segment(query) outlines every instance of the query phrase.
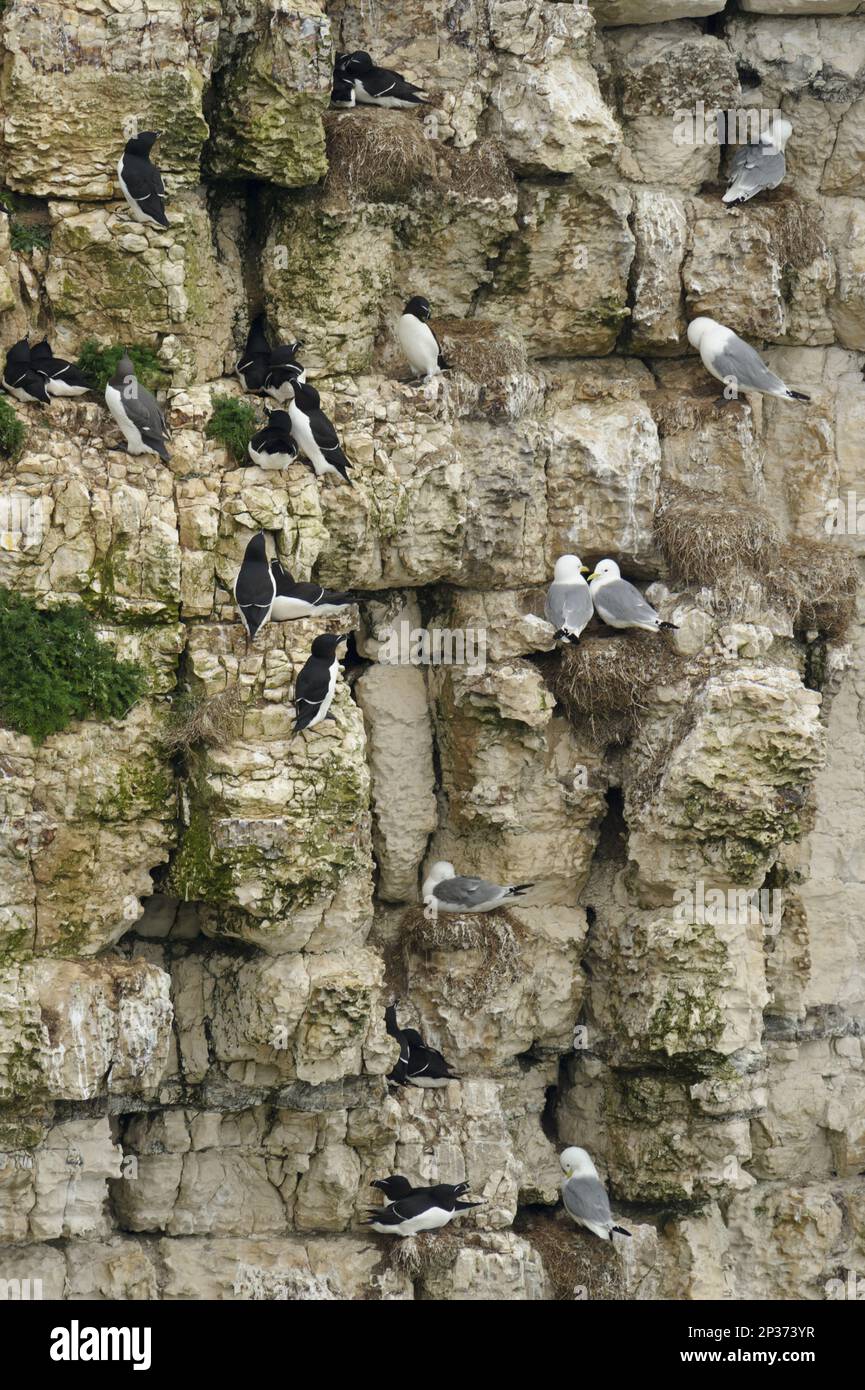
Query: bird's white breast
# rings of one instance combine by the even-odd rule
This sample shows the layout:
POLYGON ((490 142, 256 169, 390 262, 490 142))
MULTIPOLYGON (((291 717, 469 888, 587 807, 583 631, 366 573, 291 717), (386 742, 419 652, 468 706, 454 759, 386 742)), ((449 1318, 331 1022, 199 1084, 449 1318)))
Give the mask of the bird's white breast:
POLYGON ((403 314, 399 320, 397 329, 400 345, 411 366, 418 370, 430 373, 437 369, 438 361, 438 346, 434 335, 427 324, 411 314, 403 314))

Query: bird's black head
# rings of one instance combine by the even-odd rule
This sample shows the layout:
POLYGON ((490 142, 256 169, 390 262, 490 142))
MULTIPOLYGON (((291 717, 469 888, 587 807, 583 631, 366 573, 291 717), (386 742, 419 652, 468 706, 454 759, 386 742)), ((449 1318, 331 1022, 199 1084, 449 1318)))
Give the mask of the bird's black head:
POLYGON ((374 1180, 369 1185, 380 1190, 391 1200, 395 1200, 402 1196, 406 1196, 413 1190, 410 1182, 402 1175, 394 1175, 387 1178, 374 1180))
POLYGON ((360 50, 347 55, 340 64, 341 70, 357 75, 368 73, 374 66, 371 57, 367 52, 360 50))
POLYGON ((296 365, 296 352, 303 344, 299 342, 293 342, 289 344, 281 344, 273 348, 271 352, 271 366, 282 365, 296 365))
POLYGON ((28 338, 24 337, 9 348, 6 355, 6 361, 10 364, 21 364, 30 362, 31 350, 28 338))
POLYGON ((314 639, 311 649, 312 657, 333 661, 338 645, 347 640, 347 636, 340 634, 321 634, 314 639))
POLYGON ((412 315, 425 322, 431 317, 431 307, 429 301, 425 298, 421 296, 414 296, 406 303, 403 314, 412 315))
POLYGON ((266 544, 266 540, 264 532, 260 530, 248 543, 244 557, 244 562, 256 562, 267 563, 266 544))
MULTIPOLYGON (((276 409, 268 412, 268 425, 290 435, 291 427, 291 420, 288 412, 281 409, 276 409)), ((292 446, 295 442, 291 440, 292 446)))
POLYGON ((125 153, 142 158, 148 158, 152 147, 160 137, 161 132, 148 131, 139 133, 128 141, 125 148, 125 153))
POLYGON ((307 412, 320 408, 320 397, 318 391, 312 385, 294 380, 292 386, 295 401, 300 408, 307 412))
POLYGON ((32 346, 30 350, 31 360, 39 360, 43 361, 52 357, 53 353, 47 338, 43 338, 40 342, 32 346))
POLYGON ((385 1019, 388 1029, 397 1027, 396 1001, 385 1008, 385 1019))

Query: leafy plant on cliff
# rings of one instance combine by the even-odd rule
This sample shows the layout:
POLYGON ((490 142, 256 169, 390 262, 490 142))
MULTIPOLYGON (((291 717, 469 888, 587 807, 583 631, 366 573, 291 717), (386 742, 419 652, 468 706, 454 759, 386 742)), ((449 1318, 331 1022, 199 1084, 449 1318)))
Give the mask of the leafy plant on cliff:
POLYGON ((248 462, 247 446, 258 427, 255 411, 249 403, 227 395, 215 395, 213 399, 213 411, 205 429, 206 436, 223 444, 235 462, 241 465, 248 462))
POLYGON ((5 654, 0 667, 0 723, 41 743, 49 735, 67 728, 72 721, 85 718, 112 719, 123 717, 143 692, 145 681, 142 670, 132 663, 117 660, 112 648, 98 639, 93 621, 82 606, 73 603, 51 610, 39 610, 32 600, 0 587, 0 649, 5 654))
MULTIPOLYGON (((104 394, 105 386, 116 369, 124 350, 123 345, 103 347, 95 339, 89 339, 83 344, 78 360, 78 366, 84 374, 90 387, 100 395, 104 394)), ((138 381, 149 390, 155 391, 165 386, 169 376, 153 350, 145 345, 132 345, 125 348, 133 364, 138 381)))
POLYGON ((13 252, 27 254, 36 249, 47 249, 50 241, 50 228, 44 224, 26 223, 17 219, 12 219, 10 227, 10 244, 13 252))
POLYGON ((23 450, 27 432, 25 425, 19 418, 9 402, 0 397, 0 456, 15 462, 23 450))

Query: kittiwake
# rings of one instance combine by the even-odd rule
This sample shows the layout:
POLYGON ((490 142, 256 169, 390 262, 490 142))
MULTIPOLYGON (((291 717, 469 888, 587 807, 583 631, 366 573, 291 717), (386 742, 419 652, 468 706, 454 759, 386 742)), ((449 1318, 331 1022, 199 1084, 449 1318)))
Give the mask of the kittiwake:
POLYGON ((480 878, 457 875, 453 864, 446 861, 439 861, 433 865, 422 886, 422 901, 436 912, 440 911, 453 914, 468 913, 482 913, 494 910, 522 897, 535 883, 529 883, 507 886, 500 886, 480 878))
POLYGON ((776 374, 772 372, 753 348, 731 330, 711 318, 702 316, 690 321, 687 332, 690 344, 698 350, 704 365, 714 378, 733 389, 732 399, 739 393, 758 393, 805 402, 810 400, 809 396, 788 387, 776 374))
POLYGON ((580 636, 593 615, 593 605, 590 591, 584 576, 589 571, 577 556, 565 555, 558 558, 554 568, 554 580, 547 593, 545 603, 545 616, 555 629, 555 639, 578 644, 580 636))
POLYGON ((610 559, 603 559, 590 576, 588 582, 595 611, 607 625, 617 629, 636 628, 647 631, 674 630, 676 625, 662 620, 659 615, 634 585, 621 578, 618 564, 610 559))
POLYGON ((614 1224, 607 1192, 600 1180, 593 1161, 584 1149, 574 1146, 564 1150, 560 1156, 560 1161, 565 1177, 560 1185, 565 1209, 576 1223, 585 1227, 601 1239, 611 1241, 614 1232, 630 1237, 631 1233, 624 1228, 614 1224))
POLYGON ((750 143, 736 151, 730 162, 728 187, 723 197, 724 202, 730 204, 746 202, 763 190, 773 189, 781 183, 785 174, 785 159, 784 150, 793 130, 791 122, 778 117, 756 143, 750 143))

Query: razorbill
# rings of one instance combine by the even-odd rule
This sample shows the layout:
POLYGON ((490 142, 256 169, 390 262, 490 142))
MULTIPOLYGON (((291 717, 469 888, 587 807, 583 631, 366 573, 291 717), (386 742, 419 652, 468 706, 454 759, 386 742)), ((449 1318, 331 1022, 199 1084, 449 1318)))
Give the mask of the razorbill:
POLYGON ((264 314, 259 314, 252 320, 243 354, 237 362, 235 370, 246 391, 259 394, 263 391, 266 377, 270 367, 271 351, 266 335, 264 314))
POLYGON ((290 401, 293 395, 293 387, 295 382, 305 383, 306 379, 306 370, 297 359, 297 351, 305 345, 299 340, 289 344, 281 345, 273 349, 264 384, 265 391, 278 402, 283 403, 290 401))
POLYGON ((266 470, 277 470, 287 468, 297 456, 297 447, 291 435, 291 421, 288 412, 281 410, 269 411, 266 425, 253 435, 248 445, 248 454, 253 463, 266 470))
POLYGON ((276 588, 267 557, 265 532, 258 532, 247 544, 242 563, 235 580, 234 595, 249 641, 253 641, 258 632, 270 619, 276 588))
POLYGON ((564 1150, 560 1156, 560 1161, 565 1177, 560 1185, 565 1209, 576 1223, 586 1228, 603 1240, 611 1241, 614 1232, 630 1237, 630 1232, 614 1223, 607 1193, 600 1179, 593 1161, 584 1149, 574 1146, 564 1150))
POLYGON ((117 167, 118 178, 122 193, 136 221, 167 229, 169 223, 164 210, 165 188, 160 171, 150 160, 150 150, 160 136, 160 132, 142 132, 128 141, 117 167))
POLYGON ((425 1188, 413 1188, 409 1194, 397 1198, 384 1207, 370 1209, 366 1223, 379 1233, 407 1237, 423 1231, 435 1230, 445 1226, 456 1216, 467 1210, 480 1206, 482 1202, 470 1202, 461 1200, 470 1185, 467 1181, 455 1185, 441 1184, 425 1188))
POLYGON ((727 204, 745 203, 763 190, 773 189, 781 183, 786 171, 784 148, 793 131, 792 123, 780 117, 774 121, 769 129, 762 134, 758 142, 750 143, 736 151, 731 160, 729 170, 728 187, 722 199, 727 204))
POLYGON ((55 357, 46 337, 31 348, 31 366, 45 381, 49 396, 68 397, 79 397, 90 389, 84 375, 77 366, 64 359, 55 357))
POLYGON ((704 365, 712 376, 726 385, 732 385, 735 392, 752 392, 805 402, 810 400, 809 395, 789 389, 780 378, 770 370, 756 351, 731 330, 709 317, 696 317, 688 326, 687 334, 690 344, 698 350, 704 365))
POLYGON ((385 1011, 386 1032, 398 1042, 400 1049, 399 1060, 387 1079, 396 1084, 417 1086, 423 1088, 437 1088, 445 1086, 449 1081, 460 1079, 457 1073, 453 1072, 441 1053, 427 1046, 417 1030, 410 1028, 400 1028, 397 1023, 396 1004, 392 1004, 385 1011))
POLYGON ((341 613, 355 601, 351 594, 328 590, 315 583, 296 582, 290 573, 284 570, 279 560, 275 558, 269 563, 276 587, 276 592, 271 616, 273 621, 282 621, 317 616, 331 616, 341 613))
POLYGON ((164 440, 171 435, 163 414, 152 394, 136 380, 133 363, 124 350, 113 375, 106 384, 105 393, 106 405, 126 439, 128 452, 133 455, 153 453, 167 462, 171 459, 164 440))
POLYGON ((312 644, 310 656, 297 677, 294 696, 295 710, 294 734, 315 726, 327 718, 336 718, 329 711, 335 692, 340 665, 337 650, 340 643, 347 640, 346 636, 338 634, 323 634, 315 638, 312 644))
POLYGON ((2 378, 2 385, 7 392, 22 403, 47 403, 49 399, 46 381, 31 364, 31 349, 26 337, 17 342, 7 351, 2 378))
POLYGON ((351 108, 355 106, 355 92, 353 82, 343 74, 335 67, 331 95, 331 105, 340 108, 351 108))
POLYGON ((335 75, 342 79, 350 80, 353 84, 356 102, 390 108, 408 108, 427 103, 428 97, 423 89, 408 81, 399 72, 375 66, 369 54, 364 51, 355 51, 339 59, 335 75))
POLYGON ((333 473, 351 485, 347 470, 350 464, 340 445, 336 432, 329 418, 321 411, 319 394, 314 387, 297 379, 292 387, 293 395, 288 404, 293 436, 306 457, 312 464, 317 476, 333 473))
POLYGON ((370 1186, 379 1190, 385 1195, 385 1205, 390 1205, 396 1198, 407 1196, 413 1191, 412 1186, 408 1179, 401 1175, 394 1175, 384 1179, 378 1179, 371 1181, 370 1186))
POLYGON ((603 559, 589 577, 588 583, 595 612, 607 625, 617 629, 636 628, 647 631, 676 630, 676 625, 662 620, 659 615, 634 585, 621 578, 618 564, 610 559, 603 559))
POLYGON ((500 886, 480 878, 458 876, 452 863, 441 861, 433 865, 422 886, 422 901, 436 911, 451 913, 480 913, 494 910, 524 895, 534 884, 530 883, 508 886, 500 886))
POLYGON ((545 616, 555 629, 555 639, 578 644, 580 636, 593 615, 593 605, 590 591, 584 576, 589 571, 577 556, 565 555, 558 558, 554 568, 554 578, 545 598, 545 616))
POLYGON ((431 316, 431 307, 428 300, 420 296, 413 296, 407 303, 397 325, 397 335, 400 346, 415 375, 429 380, 433 376, 448 368, 448 364, 442 354, 440 344, 428 321, 431 316))

